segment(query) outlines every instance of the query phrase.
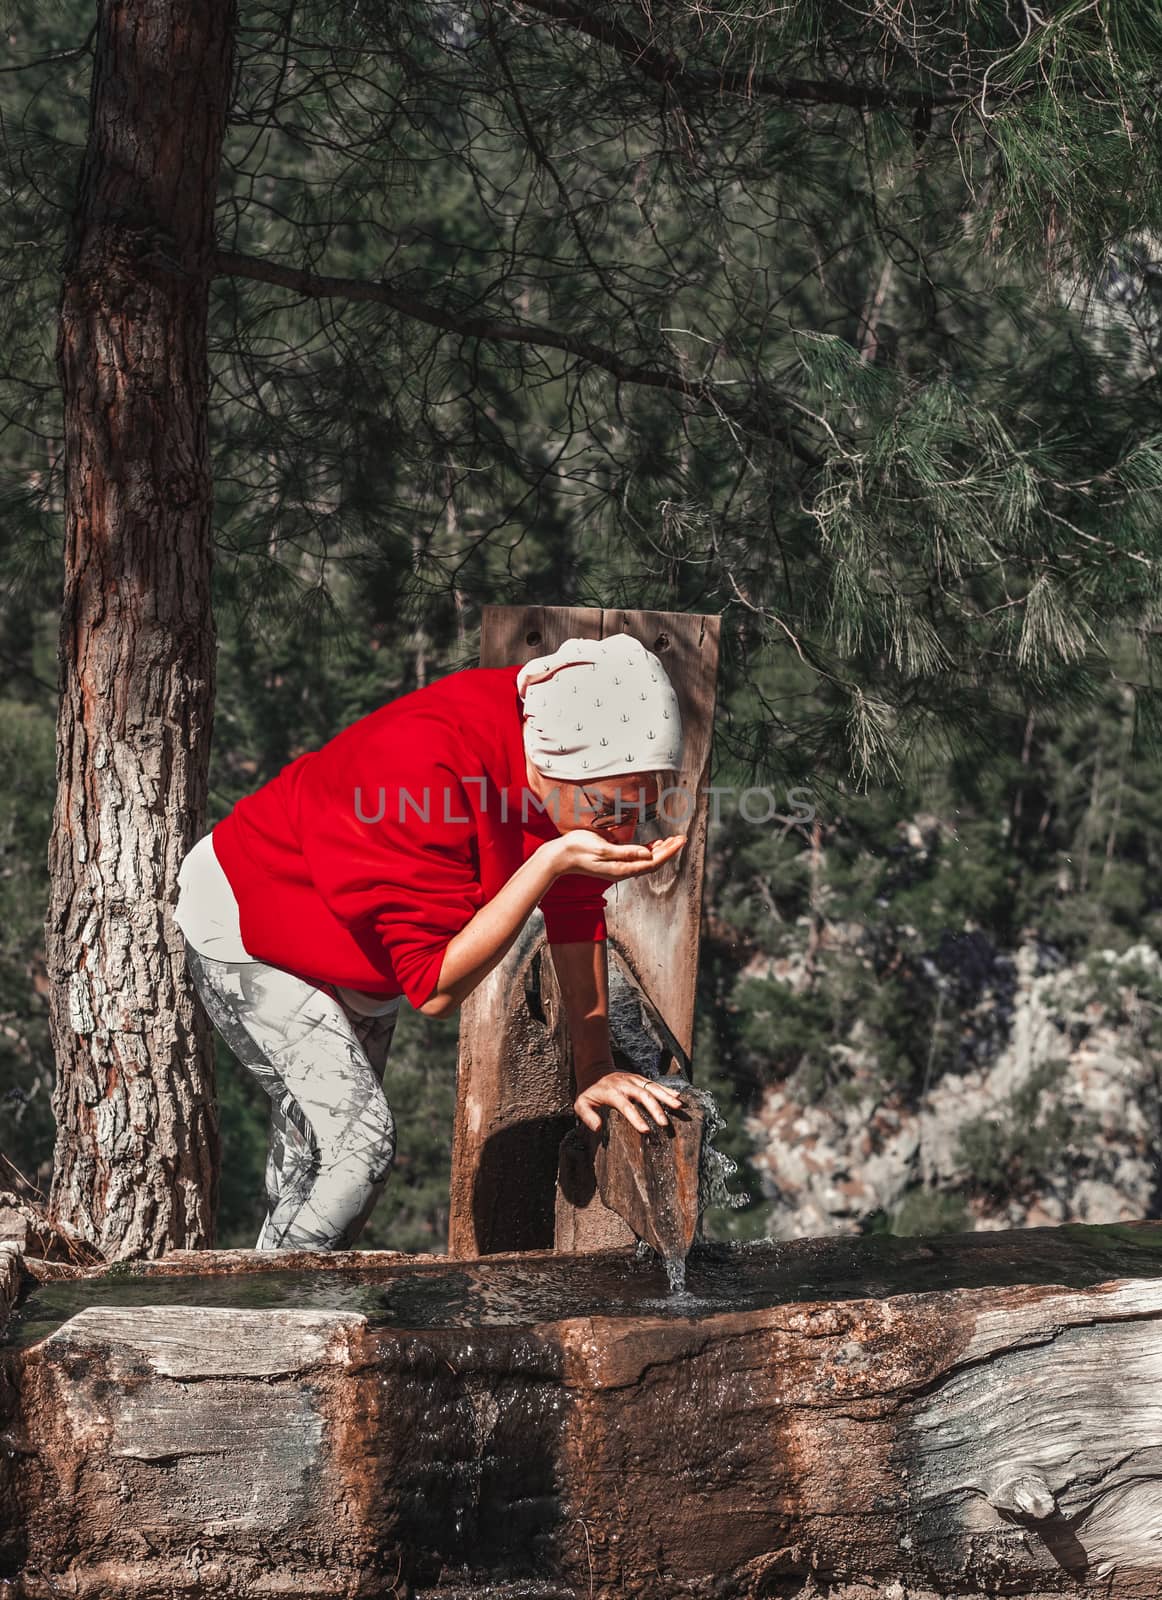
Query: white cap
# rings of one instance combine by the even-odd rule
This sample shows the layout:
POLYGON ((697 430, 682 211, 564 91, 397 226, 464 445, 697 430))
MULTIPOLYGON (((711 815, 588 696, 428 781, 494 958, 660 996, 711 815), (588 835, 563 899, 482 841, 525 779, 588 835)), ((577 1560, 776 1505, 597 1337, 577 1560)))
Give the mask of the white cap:
POLYGON ((524 664, 515 682, 524 705, 523 737, 526 753, 535 768, 551 777, 576 782, 616 775, 680 769, 683 744, 683 731, 677 694, 659 659, 629 634, 618 633, 601 640, 569 638, 555 652, 524 664))

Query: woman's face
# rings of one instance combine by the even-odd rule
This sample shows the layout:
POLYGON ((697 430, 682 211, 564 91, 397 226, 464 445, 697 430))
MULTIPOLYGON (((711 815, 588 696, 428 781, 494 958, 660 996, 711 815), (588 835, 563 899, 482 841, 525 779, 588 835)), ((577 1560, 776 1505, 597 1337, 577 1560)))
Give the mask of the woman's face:
POLYGON ((589 780, 583 784, 564 780, 556 780, 538 771, 526 757, 529 788, 546 805, 546 812, 562 833, 575 828, 588 828, 615 843, 631 842, 638 826, 633 812, 659 799, 656 774, 614 776, 589 780), (601 821, 599 813, 613 810, 620 796, 621 820, 615 823, 613 818, 606 818, 600 827, 594 824, 601 821))

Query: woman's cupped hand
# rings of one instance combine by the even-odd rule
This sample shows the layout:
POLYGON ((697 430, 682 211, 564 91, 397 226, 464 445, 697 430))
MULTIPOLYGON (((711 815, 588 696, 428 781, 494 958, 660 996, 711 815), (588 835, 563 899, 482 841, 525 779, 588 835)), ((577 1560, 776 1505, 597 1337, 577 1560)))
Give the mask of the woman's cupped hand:
POLYGON ((615 843, 594 830, 579 828, 569 830, 552 844, 558 850, 559 873, 579 873, 612 880, 628 879, 654 872, 667 862, 676 858, 686 843, 687 836, 683 834, 645 843, 615 843))

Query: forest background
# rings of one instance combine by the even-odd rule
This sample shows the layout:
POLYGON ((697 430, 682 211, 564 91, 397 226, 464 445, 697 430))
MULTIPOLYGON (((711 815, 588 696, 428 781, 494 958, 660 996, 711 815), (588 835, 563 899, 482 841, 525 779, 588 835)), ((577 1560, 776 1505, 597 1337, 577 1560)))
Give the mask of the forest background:
MULTIPOLYGON (((707 1219, 717 1236, 972 1227, 1162 1215, 1158 700, 1155 682, 1161 453, 1158 129, 1126 106, 1157 105, 1158 40, 1150 6, 966 7, 963 47, 934 6, 901 35, 895 7, 601 8, 623 28, 658 30, 630 72, 623 37, 577 32, 566 6, 243 7, 219 204, 221 248, 352 281, 391 282, 394 303, 321 298, 314 287, 224 271, 211 286, 210 347, 218 670, 207 828, 280 767, 386 701, 476 661, 483 604, 574 604, 721 613, 723 648, 711 783, 769 788, 779 814, 755 823, 727 804, 709 832, 694 1063, 722 1107, 747 1206, 707 1219), (472 319, 503 312, 560 339, 489 341, 472 319), (679 57, 714 64, 718 96, 672 67, 679 57), (636 383, 633 367, 681 375, 681 384, 636 383), (812 820, 796 822, 790 792, 810 794, 812 820), (728 66, 758 87, 721 93, 728 66), (837 93, 796 92, 822 77, 837 93), (770 56, 785 76, 763 89, 770 56)), ((53 362, 60 265, 87 127, 94 8, 69 0, 51 7, 8 6, 0 107, 4 170, 0 512, 0 1151, 47 1192, 54 1138, 44 925, 54 792, 63 503, 61 409, 53 362)), ((396 1171, 361 1245, 443 1249, 458 1025, 404 1010, 386 1077, 401 1136, 396 1171)), ((261 1220, 268 1103, 216 1041, 222 1144, 219 1243, 248 1246, 261 1220)))

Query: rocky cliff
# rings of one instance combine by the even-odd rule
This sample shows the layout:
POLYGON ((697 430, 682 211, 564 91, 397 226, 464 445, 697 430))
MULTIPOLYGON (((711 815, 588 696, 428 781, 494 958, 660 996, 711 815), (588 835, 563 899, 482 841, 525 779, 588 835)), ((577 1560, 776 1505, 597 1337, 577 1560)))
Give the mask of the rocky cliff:
MULTIPOLYGON (((1066 965, 1052 948, 1032 939, 1009 954, 979 942, 970 947, 982 963, 971 1006, 955 1012, 951 1025, 960 1030, 959 1068, 925 1084, 919 1095, 886 1087, 873 1043, 856 1023, 845 1043, 831 1047, 842 1071, 839 1089, 811 1090, 802 1068, 767 1088, 748 1124, 765 1193, 771 1203, 771 1235, 785 1239, 879 1227, 924 1233, 941 1227, 1018 1228, 1073 1221, 1103 1223, 1158 1216, 1162 1172, 1159 1147, 1161 1055, 1150 1043, 1149 1023, 1161 1012, 1162 963, 1154 946, 1139 943, 1120 954, 1102 950, 1077 966, 1066 965)), ((812 977, 804 961, 754 961, 744 974, 801 989, 812 977)), ((854 942, 859 931, 832 928, 832 940, 854 942)))

